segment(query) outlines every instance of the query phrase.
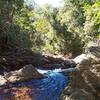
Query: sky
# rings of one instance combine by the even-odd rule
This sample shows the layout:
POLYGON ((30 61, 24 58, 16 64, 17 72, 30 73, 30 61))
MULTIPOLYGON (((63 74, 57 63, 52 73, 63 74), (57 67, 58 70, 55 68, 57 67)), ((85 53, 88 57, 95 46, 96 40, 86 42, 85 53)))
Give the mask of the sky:
POLYGON ((59 7, 63 6, 63 0, 28 0, 28 2, 33 3, 31 2, 36 1, 34 2, 40 6, 42 6, 46 4, 52 5, 54 7, 59 7))

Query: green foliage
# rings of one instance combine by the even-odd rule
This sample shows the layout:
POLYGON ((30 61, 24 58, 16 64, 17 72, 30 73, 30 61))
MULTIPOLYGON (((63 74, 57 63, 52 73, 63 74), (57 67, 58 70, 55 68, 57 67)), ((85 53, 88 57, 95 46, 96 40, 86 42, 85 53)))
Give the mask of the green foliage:
POLYGON ((95 37, 97 34, 98 36, 98 34, 100 30, 100 2, 96 2, 92 5, 86 4, 84 7, 85 13, 84 13, 86 17, 86 19, 84 27, 85 33, 92 37, 95 37))
POLYGON ((99 38, 100 36, 100 1, 98 0, 64 0, 65 4, 63 8, 53 8, 47 5, 43 6, 45 7, 40 8, 36 5, 35 4, 33 8, 31 5, 26 5, 23 0, 0 0, 0 49, 9 48, 18 46, 20 47, 29 48, 33 50, 41 52, 54 53, 58 54, 59 53, 67 54, 72 53, 73 55, 77 55, 82 52, 87 43, 95 38, 99 38))
POLYGON ((0 50, 3 49, 3 50, 11 47, 15 45, 16 45, 16 40, 17 42, 16 37, 16 35, 19 30, 19 27, 15 24, 13 22, 13 17, 15 13, 19 10, 20 10, 23 5, 24 1, 22 0, 0 0, 0 50))

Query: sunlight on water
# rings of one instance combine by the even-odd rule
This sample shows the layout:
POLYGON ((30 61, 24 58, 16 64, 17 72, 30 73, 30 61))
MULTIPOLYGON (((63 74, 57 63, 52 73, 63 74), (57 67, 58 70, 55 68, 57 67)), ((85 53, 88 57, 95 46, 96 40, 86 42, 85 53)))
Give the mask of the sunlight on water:
MULTIPOLYGON (((64 76, 63 74, 55 72, 48 72, 48 74, 46 74, 46 76, 42 79, 37 80, 37 79, 25 82, 21 82, 13 84, 12 88, 13 87, 25 87, 23 86, 27 87, 31 87, 32 89, 31 94, 30 92, 31 97, 35 98, 37 100, 58 100, 59 97, 65 87, 66 86, 67 86, 69 82, 69 78, 68 76, 64 76)), ((2 99, 0 98, 0 100, 4 100, 2 99)))

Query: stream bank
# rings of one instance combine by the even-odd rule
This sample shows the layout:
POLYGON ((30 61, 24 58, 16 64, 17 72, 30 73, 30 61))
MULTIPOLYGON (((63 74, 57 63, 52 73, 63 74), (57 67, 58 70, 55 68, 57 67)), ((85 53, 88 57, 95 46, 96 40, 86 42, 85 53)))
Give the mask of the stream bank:
MULTIPOLYGON (((56 68, 54 65, 57 65, 57 68, 59 68, 60 68, 62 64, 62 68, 76 67, 74 66, 77 65, 77 66, 80 70, 80 72, 79 73, 75 72, 77 73, 70 73, 70 75, 69 75, 71 79, 69 84, 67 87, 67 84, 60 98, 60 100, 100 100, 100 47, 94 47, 96 46, 88 48, 85 53, 78 56, 72 60, 59 60, 57 57, 56 61, 54 57, 53 59, 52 57, 48 60, 45 59, 44 61, 46 61, 46 64, 44 64, 44 62, 41 63, 45 65, 48 65, 44 68, 49 69, 53 69, 54 67, 56 68), (50 62, 54 62, 50 65, 54 64, 53 65, 53 68, 51 67, 46 67, 50 64, 50 62), (69 66, 67 66, 63 65, 65 64, 69 66)), ((27 92, 32 90, 29 88, 31 87, 23 87, 21 88, 16 88, 15 90, 11 90, 13 89, 11 88, 4 89, 4 92, 9 93, 8 91, 15 91, 15 95, 13 96, 16 98, 12 100, 20 100, 22 99, 18 99, 20 92, 22 94, 19 96, 25 97, 23 98, 26 100, 28 100, 26 99, 25 98, 30 97, 29 96, 27 92)), ((38 64, 41 64, 39 59, 37 64, 39 68, 40 65, 38 64)), ((31 99, 28 99, 29 100, 35 100, 30 98, 31 99)), ((1 92, 2 90, 2 89, 0 90, 1 92)), ((6 99, 9 100, 11 99, 6 99)), ((60 59, 62 59, 61 57, 60 59)), ((35 69, 35 66, 34 67, 35 69)))
POLYGON ((69 86, 66 87, 62 95, 60 100, 100 100, 100 47, 96 46, 92 46, 88 48, 87 48, 85 52, 84 53, 80 55, 75 58, 74 57, 74 61, 77 63, 77 67, 80 69, 80 73, 74 73, 70 75, 71 77, 71 81, 69 85, 69 86))

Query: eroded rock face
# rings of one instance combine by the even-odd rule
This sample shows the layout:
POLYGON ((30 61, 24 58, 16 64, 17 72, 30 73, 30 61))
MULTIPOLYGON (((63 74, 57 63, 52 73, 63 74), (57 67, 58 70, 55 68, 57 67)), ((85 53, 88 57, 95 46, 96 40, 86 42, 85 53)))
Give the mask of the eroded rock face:
POLYGON ((61 100, 100 100, 100 47, 92 47, 88 48, 84 54, 82 54, 74 59, 74 60, 77 64, 77 66, 80 70, 80 72, 78 73, 72 73, 71 76, 71 81, 68 87, 66 87, 62 95, 61 100))
POLYGON ((82 89, 79 90, 78 88, 75 92, 73 92, 70 96, 65 98, 65 100, 95 100, 94 96, 90 93, 89 93, 86 91, 82 89))
POLYGON ((4 85, 8 82, 7 81, 1 74, 0 77, 0 86, 3 85, 4 85))
POLYGON ((6 67, 0 67, 0 72, 2 72, 2 70, 5 71, 13 71, 21 69, 23 66, 31 64, 36 68, 41 67, 44 69, 48 69, 51 70, 57 68, 67 68, 74 67, 77 65, 70 59, 65 59, 65 57, 61 55, 60 56, 48 54, 44 54, 33 52, 29 49, 23 49, 19 48, 13 51, 9 51, 0 53, 0 64, 6 67))
POLYGON ((8 73, 3 76, 0 76, 0 85, 4 85, 4 84, 12 82, 10 83, 13 83, 22 81, 26 81, 32 79, 42 78, 44 76, 41 74, 30 64, 31 65, 27 65, 22 68, 21 69, 16 71, 12 71, 8 73))

